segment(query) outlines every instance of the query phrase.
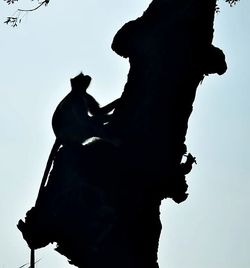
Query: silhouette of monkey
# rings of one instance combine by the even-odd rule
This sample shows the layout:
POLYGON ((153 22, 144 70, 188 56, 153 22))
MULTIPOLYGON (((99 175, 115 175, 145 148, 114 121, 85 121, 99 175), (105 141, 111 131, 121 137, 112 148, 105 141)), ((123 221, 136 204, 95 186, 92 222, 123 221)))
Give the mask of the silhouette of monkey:
POLYGON ((82 73, 81 73, 70 80, 72 91, 60 102, 55 111, 52 118, 52 127, 56 137, 56 139, 50 153, 46 166, 38 195, 38 199, 42 189, 46 184, 47 178, 53 162, 56 153, 62 145, 68 145, 81 144, 89 138, 94 137, 98 137, 109 140, 104 128, 104 123, 106 123, 110 120, 111 116, 109 113, 115 108, 119 101, 118 99, 101 108, 95 98, 90 95, 86 91, 91 81, 91 77, 82 73))
POLYGON ((91 77, 87 75, 80 73, 79 75, 71 79, 71 85, 72 89, 70 93, 60 102, 55 111, 53 115, 52 122, 52 126, 55 134, 62 144, 83 143, 87 139, 91 137, 104 137, 103 124, 109 121, 110 117, 108 113, 114 109, 117 102, 116 100, 106 106, 101 108, 96 100, 89 94, 86 91, 91 81, 91 77))

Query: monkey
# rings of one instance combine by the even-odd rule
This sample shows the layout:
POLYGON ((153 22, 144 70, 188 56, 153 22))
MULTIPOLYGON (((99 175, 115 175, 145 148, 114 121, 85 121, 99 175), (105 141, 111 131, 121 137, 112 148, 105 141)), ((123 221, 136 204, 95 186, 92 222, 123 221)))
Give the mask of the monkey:
POLYGON ((64 144, 82 143, 86 140, 91 137, 102 137, 106 135, 103 132, 103 124, 108 122, 112 116, 108 114, 114 109, 118 102, 118 99, 109 104, 101 108, 99 104, 94 97, 87 93, 86 91, 89 86, 91 81, 91 77, 82 73, 70 80, 72 89, 70 93, 60 102, 55 111, 52 118, 52 127, 56 137, 64 144))
MULTIPOLYGON (((43 190, 46 185, 49 173, 56 154, 61 146, 66 145, 82 144, 86 139, 93 137, 98 137, 103 138, 109 141, 108 135, 106 134, 103 126, 110 121, 112 115, 108 114, 116 107, 119 102, 119 99, 115 100, 109 104, 103 107, 100 107, 99 103, 89 94, 86 91, 89 86, 91 81, 91 77, 82 73, 69 80, 71 83, 71 90, 62 101, 58 104, 52 117, 52 127, 56 138, 49 155, 45 168, 35 205, 39 204, 43 190)), ((21 219, 17 225, 23 234, 25 234, 25 224, 21 219)), ((35 252, 31 244, 31 266, 34 267, 35 252)), ((34 208, 29 211, 33 214, 34 208)))
POLYGON ((110 141, 106 132, 105 134, 104 124, 109 122, 112 116, 110 113, 119 104, 119 99, 115 100, 103 107, 101 107, 94 97, 87 93, 86 91, 89 86, 91 81, 91 76, 81 73, 70 80, 71 86, 71 90, 57 106, 52 117, 52 126, 56 139, 51 150, 45 169, 41 183, 37 199, 38 201, 42 190, 45 185, 54 159, 57 152, 62 145, 77 145, 81 144, 88 139, 92 137, 98 137, 110 141))

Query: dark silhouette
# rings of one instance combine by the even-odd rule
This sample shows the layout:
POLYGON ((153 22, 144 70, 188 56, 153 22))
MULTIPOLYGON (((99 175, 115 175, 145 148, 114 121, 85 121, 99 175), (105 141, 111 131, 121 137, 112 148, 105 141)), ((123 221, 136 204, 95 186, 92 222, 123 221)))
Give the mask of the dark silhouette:
MULTIPOLYGON (((88 139, 94 137, 103 138, 110 141, 112 140, 108 136, 108 134, 104 127, 104 123, 106 123, 110 120, 111 116, 109 113, 116 107, 119 101, 118 99, 107 105, 101 108, 99 104, 94 97, 87 93, 86 91, 91 81, 91 77, 82 73, 81 73, 70 80, 71 82, 71 91, 58 105, 52 117, 52 125, 56 138, 56 139, 49 156, 41 183, 40 190, 42 190, 46 183, 56 153, 62 145, 72 145, 70 146, 80 145, 88 139)), ((39 199, 40 192, 39 190, 38 199, 39 199)))
MULTIPOLYGON (((159 211, 161 200, 165 198, 171 198, 178 203, 183 202, 188 197, 185 176, 191 171, 195 158, 188 153, 186 163, 181 162, 187 151, 185 140, 189 117, 192 111, 197 87, 204 77, 212 73, 223 74, 227 68, 223 52, 212 45, 214 14, 216 10, 216 0, 153 0, 141 17, 124 25, 115 36, 111 48, 121 56, 129 59, 130 69, 124 90, 109 121, 101 129, 110 139, 99 139, 84 145, 68 142, 72 138, 81 141, 82 134, 70 119, 68 123, 62 122, 56 131, 66 128, 62 135, 67 140, 60 150, 55 155, 53 168, 50 174, 47 185, 43 187, 36 206, 27 213, 25 222, 19 221, 18 226, 31 249, 42 247, 51 242, 57 242, 57 251, 66 256, 71 263, 81 268, 109 267, 134 268, 157 268, 157 252, 161 226, 159 211), (76 129, 77 132, 72 133, 70 129, 76 129), (114 139, 120 142, 110 142, 114 139)), ((82 130, 88 136, 102 136, 94 133, 91 124, 86 126, 83 120, 84 126, 82 130)))
POLYGON ((108 123, 112 115, 108 114, 118 105, 118 99, 109 104, 101 108, 98 102, 89 94, 86 91, 91 81, 91 77, 87 75, 83 75, 82 73, 77 76, 71 80, 71 85, 72 89, 70 93, 60 102, 55 111, 53 115, 52 122, 52 126, 56 137, 60 140, 61 144, 70 144, 74 143, 81 144, 88 139, 92 137, 108 138, 103 127, 104 123, 108 123))

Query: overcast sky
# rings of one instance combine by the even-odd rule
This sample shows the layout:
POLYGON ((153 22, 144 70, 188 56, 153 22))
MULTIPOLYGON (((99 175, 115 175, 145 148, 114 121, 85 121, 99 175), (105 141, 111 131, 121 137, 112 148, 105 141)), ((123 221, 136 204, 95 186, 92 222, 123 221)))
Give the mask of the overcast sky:
MULTIPOLYGON (((54 139, 50 123, 53 112, 57 104, 70 88, 69 79, 81 71, 92 76, 93 80, 89 90, 103 105, 121 95, 129 66, 126 60, 113 53, 110 47, 114 34, 124 23, 141 15, 150 2, 149 0, 89 0, 59 1, 52 0, 48 6, 24 17, 22 23, 16 28, 9 27, 2 23, 7 15, 12 15, 17 7, 30 7, 31 1, 21 1, 19 6, 8 6, 4 1, 0 0, 0 29, 1 33, 0 66, 0 118, 1 122, 0 143, 0 176, 1 180, 0 195, 1 228, 0 233, 0 268, 17 268, 29 261, 29 250, 20 233, 16 228, 16 224, 34 204, 47 158, 54 139)), ((220 0, 221 12, 216 16, 214 44, 223 49, 227 57, 228 69, 227 73, 221 77, 214 75, 206 78, 198 90, 193 112, 190 119, 187 140, 188 150, 197 157, 198 164, 188 177, 189 185, 189 198, 185 203, 178 205, 169 200, 163 202, 162 209, 163 229, 160 246, 159 259, 161 268, 250 268, 250 262, 250 217, 249 142, 250 132, 250 95, 249 91, 250 33, 250 2, 242 0, 236 7, 230 8, 220 0)), ((71 268, 66 259, 53 251, 53 245, 37 251, 37 258, 41 258, 37 268, 71 268)))

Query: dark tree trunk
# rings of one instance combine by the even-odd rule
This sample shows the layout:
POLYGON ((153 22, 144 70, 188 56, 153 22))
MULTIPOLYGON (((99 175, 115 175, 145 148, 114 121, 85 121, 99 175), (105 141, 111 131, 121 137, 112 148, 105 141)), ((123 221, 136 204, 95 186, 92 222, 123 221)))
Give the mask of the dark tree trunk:
POLYGON ((118 268, 157 268, 157 254, 161 225, 159 217, 159 207, 162 199, 169 197, 179 203, 187 199, 185 175, 190 171, 194 159, 190 156, 185 164, 181 164, 182 157, 186 152, 185 137, 197 87, 205 75, 212 73, 222 74, 227 70, 223 52, 212 45, 214 14, 217 0, 154 0, 140 18, 129 22, 120 29, 114 38, 112 48, 118 54, 129 59, 130 69, 124 91, 107 130, 120 140, 120 145, 116 147, 101 140, 84 146, 62 148, 55 159, 49 182, 39 203, 27 215, 25 223, 18 223, 30 247, 36 248, 41 247, 50 242, 57 242, 59 252, 69 258, 74 265, 83 268, 97 268, 101 267, 118 268))

